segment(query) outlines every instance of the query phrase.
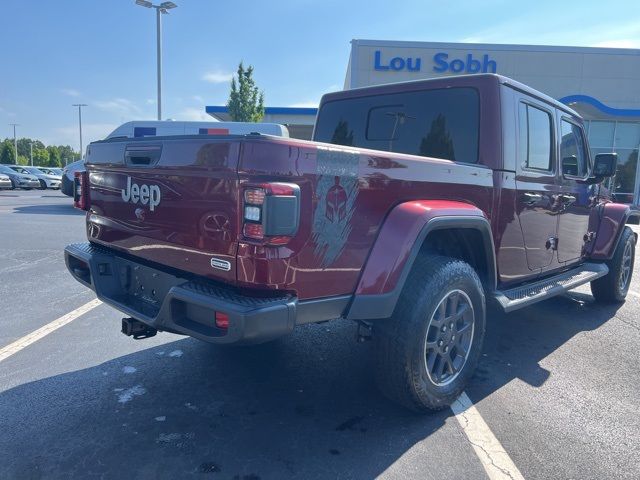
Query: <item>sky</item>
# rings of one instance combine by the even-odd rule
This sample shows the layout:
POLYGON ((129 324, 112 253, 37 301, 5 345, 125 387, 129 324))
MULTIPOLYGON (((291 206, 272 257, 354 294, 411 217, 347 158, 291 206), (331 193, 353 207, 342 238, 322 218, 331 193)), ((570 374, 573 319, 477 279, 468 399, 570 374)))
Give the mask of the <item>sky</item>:
MULTIPOLYGON (((210 120, 203 107, 227 103, 230 79, 240 61, 254 66, 256 83, 264 92, 267 106, 316 106, 323 93, 343 88, 352 39, 362 39, 623 47, 640 48, 640 2, 636 0, 604 1, 488 0, 476 1, 386 0, 281 0, 277 1, 173 0, 179 6, 163 17, 163 118, 178 120, 210 120)), ((18 123, 17 135, 40 139, 47 144, 67 144, 79 148, 76 102, 89 104, 83 110, 84 144, 102 138, 126 120, 156 119, 156 28, 154 11, 135 5, 135 0, 0 0, 0 138, 14 136, 9 123, 18 123)))

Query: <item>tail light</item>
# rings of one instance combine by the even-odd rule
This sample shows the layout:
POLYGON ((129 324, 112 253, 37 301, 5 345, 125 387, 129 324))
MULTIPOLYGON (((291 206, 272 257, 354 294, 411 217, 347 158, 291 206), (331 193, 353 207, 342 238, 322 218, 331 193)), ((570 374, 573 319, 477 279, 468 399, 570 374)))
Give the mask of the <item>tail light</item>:
POLYGON ((228 329, 229 325, 229 318, 228 314, 216 311, 215 314, 215 324, 217 328, 224 329, 224 330, 228 329))
POLYGON ((287 183, 263 183, 254 185, 245 185, 242 197, 243 226, 242 233, 246 239, 254 240, 269 245, 282 245, 288 243, 298 230, 300 203, 300 190, 298 185, 287 183))
POLYGON ((89 195, 89 176, 87 171, 80 172, 75 172, 74 177, 74 207, 79 209, 88 211, 90 206, 89 195))

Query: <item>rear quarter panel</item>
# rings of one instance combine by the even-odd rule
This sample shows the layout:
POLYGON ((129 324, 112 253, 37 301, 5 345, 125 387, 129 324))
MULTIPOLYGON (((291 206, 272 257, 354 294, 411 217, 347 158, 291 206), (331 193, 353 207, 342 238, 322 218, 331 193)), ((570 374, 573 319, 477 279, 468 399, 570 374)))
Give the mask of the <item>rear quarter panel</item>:
MULTIPOLYGON (((483 166, 463 165, 443 160, 301 141, 283 141, 273 140, 267 143, 246 141, 239 162, 239 182, 262 180, 293 181, 300 185, 302 197, 301 222, 298 234, 289 245, 281 247, 263 247, 245 242, 239 244, 237 265, 238 281, 247 286, 263 285, 295 291, 301 299, 332 296, 354 292, 374 242, 387 215, 396 204, 418 199, 454 200, 468 203, 491 215, 493 171, 483 166)), ((399 231, 399 238, 412 233, 399 231)))

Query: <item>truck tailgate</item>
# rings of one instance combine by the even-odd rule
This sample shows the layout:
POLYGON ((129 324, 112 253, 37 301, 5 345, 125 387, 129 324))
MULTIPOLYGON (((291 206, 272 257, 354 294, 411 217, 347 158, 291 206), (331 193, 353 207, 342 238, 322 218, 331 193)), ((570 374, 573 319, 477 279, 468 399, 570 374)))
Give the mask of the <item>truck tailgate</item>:
POLYGON ((89 175, 91 208, 88 217, 88 237, 91 241, 104 244, 125 253, 184 271, 231 283, 236 282, 236 259, 238 232, 238 178, 237 169, 241 137, 202 138, 190 137, 156 137, 152 139, 124 139, 93 143, 88 147, 86 164, 89 175))

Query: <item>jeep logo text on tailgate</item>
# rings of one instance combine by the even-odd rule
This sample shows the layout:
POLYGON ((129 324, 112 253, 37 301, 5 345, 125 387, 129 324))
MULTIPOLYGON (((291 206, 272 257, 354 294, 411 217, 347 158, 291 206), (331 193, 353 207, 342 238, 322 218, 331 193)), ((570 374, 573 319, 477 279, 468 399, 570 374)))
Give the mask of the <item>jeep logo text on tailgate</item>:
POLYGON ((149 204, 150 211, 154 211, 155 207, 158 206, 161 200, 161 192, 159 186, 155 185, 148 185, 144 184, 140 185, 132 182, 130 177, 127 177, 127 187, 121 191, 122 199, 126 202, 130 202, 134 204, 140 203, 143 205, 149 204))

